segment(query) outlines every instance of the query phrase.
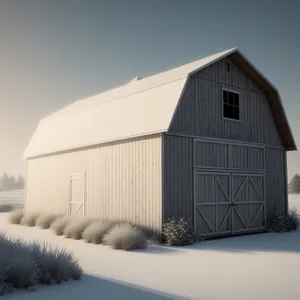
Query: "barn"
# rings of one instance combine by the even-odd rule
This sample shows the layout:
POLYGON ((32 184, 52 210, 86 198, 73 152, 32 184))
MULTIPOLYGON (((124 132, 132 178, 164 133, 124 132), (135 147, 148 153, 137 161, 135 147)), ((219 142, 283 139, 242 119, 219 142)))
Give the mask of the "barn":
POLYGON ((211 237, 265 231, 268 227, 268 218, 278 211, 286 212, 288 208, 287 175, 286 153, 297 149, 278 90, 260 73, 238 49, 233 48, 146 78, 136 78, 125 85, 73 103, 41 120, 25 152, 27 170, 25 210, 52 211, 133 221, 161 232, 163 223, 171 217, 183 217, 198 236, 211 237))

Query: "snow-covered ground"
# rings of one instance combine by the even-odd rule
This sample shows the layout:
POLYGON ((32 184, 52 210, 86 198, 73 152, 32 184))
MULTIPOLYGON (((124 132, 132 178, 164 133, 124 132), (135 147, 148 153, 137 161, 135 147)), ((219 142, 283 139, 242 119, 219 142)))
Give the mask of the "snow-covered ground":
POLYGON ((296 207, 300 214, 300 195, 291 195, 290 193, 289 198, 289 208, 296 207))
POLYGON ((23 206, 24 198, 24 189, 20 189, 22 190, 1 191, 0 192, 0 208, 1 206, 1 205, 5 205, 9 204, 13 206, 15 208, 19 208, 23 206))
MULTIPOLYGON (((56 245, 62 246, 75 253, 82 265, 86 274, 81 281, 64 284, 59 286, 39 287, 36 292, 22 292, 6 296, 7 299, 34 300, 70 299, 74 300, 91 299, 128 299, 132 300, 149 299, 189 299, 212 300, 300 300, 299 277, 300 255, 300 231, 282 234, 270 233, 206 241, 192 246, 175 248, 171 247, 153 246, 146 250, 140 251, 127 252, 112 250, 104 246, 87 244, 82 241, 76 241, 54 236, 50 230, 44 230, 36 228, 26 228, 21 226, 6 224, 6 214, 0 214, 0 225, 2 230, 14 236, 21 236, 30 240, 44 240, 56 245)), ((291 196, 291 205, 300 207, 300 197, 291 196)))
POLYGON ((20 202, 22 202, 24 199, 24 189, 20 189, 18 190, 0 191, 0 197, 1 201, 2 199, 7 201, 10 200, 16 200, 20 202))

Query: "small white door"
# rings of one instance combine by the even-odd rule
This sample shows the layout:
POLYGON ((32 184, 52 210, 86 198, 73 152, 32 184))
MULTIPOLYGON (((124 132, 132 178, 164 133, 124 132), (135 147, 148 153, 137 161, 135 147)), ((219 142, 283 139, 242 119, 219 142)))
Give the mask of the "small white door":
POLYGON ((74 215, 80 215, 84 216, 85 212, 85 193, 86 195, 85 188, 85 176, 84 172, 79 174, 71 174, 70 177, 70 185, 69 206, 69 214, 74 215))

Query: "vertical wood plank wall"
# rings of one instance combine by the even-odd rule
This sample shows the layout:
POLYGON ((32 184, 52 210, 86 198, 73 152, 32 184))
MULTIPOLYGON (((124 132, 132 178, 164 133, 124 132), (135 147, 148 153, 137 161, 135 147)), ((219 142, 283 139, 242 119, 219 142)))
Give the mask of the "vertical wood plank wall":
POLYGON ((265 169, 264 160, 264 147, 251 145, 251 147, 247 145, 241 145, 237 143, 232 143, 230 144, 225 141, 223 143, 211 141, 195 140, 194 159, 194 166, 201 168, 216 168, 223 169, 221 168, 242 169, 261 170, 261 171, 265 169))
MULTIPOLYGON (((163 219, 174 215, 188 218, 190 224, 193 224, 193 186, 190 179, 193 175, 193 139, 199 137, 206 137, 233 140, 258 144, 266 147, 265 159, 266 181, 266 197, 267 217, 280 210, 285 210, 287 206, 286 179, 286 167, 284 158, 286 154, 276 127, 266 96, 255 83, 250 80, 233 62, 226 58, 193 75, 190 79, 168 132, 164 139, 164 165, 165 169, 164 206, 163 219), (238 122, 222 119, 222 87, 234 90, 240 93, 241 120, 238 122), (231 63, 231 72, 227 73, 226 66, 227 61, 231 63), (182 136, 172 136, 173 132, 182 136)), ((249 162, 249 157, 245 156, 247 152, 239 151, 236 157, 240 162, 249 162)), ((215 161, 221 168, 226 163, 221 161, 225 154, 220 152, 220 156, 215 161)), ((207 166, 210 164, 209 152, 202 157, 207 166)), ((251 166, 261 165, 262 156, 258 153, 257 161, 251 166)))
POLYGON ((267 218, 271 217, 274 213, 279 212, 286 212, 287 206, 287 195, 286 191, 287 185, 287 181, 285 163, 285 157, 286 153, 285 150, 270 148, 266 148, 266 170, 267 168, 266 176, 267 208, 267 218))
POLYGON ((162 138, 160 134, 133 139, 102 145, 98 147, 32 159, 28 161, 26 208, 28 210, 67 212, 69 195, 69 174, 86 172, 86 189, 87 193, 85 210, 87 216, 96 216, 130 220, 156 229, 161 231, 162 210, 161 203, 162 193, 161 174, 162 164, 161 160, 162 138))
POLYGON ((184 217, 190 227, 193 227, 194 217, 193 182, 193 138, 182 137, 169 135, 164 135, 164 168, 163 166, 164 171, 163 176, 164 176, 163 215, 163 222, 165 222, 172 217, 184 217))
MULTIPOLYGON (((193 170, 193 159, 194 155, 193 150, 193 138, 166 134, 164 137, 164 183, 163 206, 163 221, 165 221, 173 216, 178 217, 183 217, 187 220, 190 227, 193 227, 194 217, 194 209, 193 170)), ((285 157, 286 153, 284 149, 266 147, 265 150, 266 190, 266 204, 267 218, 269 218, 275 213, 281 211, 286 213, 287 205, 287 177, 285 165, 285 157)), ((202 161, 206 157, 208 162, 210 160, 208 152, 202 154, 202 161)), ((240 164, 236 167, 244 168, 244 160, 240 160, 240 164)), ((262 163, 258 168, 263 167, 262 163)), ((207 165, 204 161, 203 165, 207 165)))
POLYGON ((191 76, 172 123, 169 131, 174 132, 229 139, 266 144, 283 146, 277 130, 266 96, 255 83, 250 80, 233 62, 226 58, 206 68, 191 76), (228 120, 222 118, 222 87, 234 90, 240 93, 240 122, 228 120), (227 61, 231 63, 231 72, 227 73, 226 66, 227 61))

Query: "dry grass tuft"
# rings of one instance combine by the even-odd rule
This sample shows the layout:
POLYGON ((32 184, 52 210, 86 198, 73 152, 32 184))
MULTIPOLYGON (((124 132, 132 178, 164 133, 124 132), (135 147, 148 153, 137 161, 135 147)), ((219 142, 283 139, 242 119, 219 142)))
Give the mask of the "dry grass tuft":
POLYGON ((72 221, 72 217, 67 215, 66 215, 59 217, 52 223, 50 227, 55 233, 55 234, 60 236, 64 234, 65 227, 72 221))
POLYGON ((27 289, 38 284, 49 284, 54 283, 58 284, 69 279, 81 279, 82 271, 77 259, 72 254, 65 251, 64 249, 54 248, 47 244, 42 244, 35 242, 28 242, 21 239, 17 239, 8 237, 2 233, 0 235, 0 255, 1 259, 0 272, 0 293, 1 295, 9 293, 16 289, 27 289))
POLYGON ((15 210, 11 212, 8 219, 11 224, 20 224, 22 217, 23 219, 24 214, 23 210, 17 209, 19 210, 15 210))
POLYGON ((91 223, 86 227, 84 231, 82 236, 85 241, 89 243, 97 244, 101 243, 104 237, 112 227, 119 223, 118 221, 113 221, 99 220, 91 223))
POLYGON ((66 226, 64 230, 64 233, 65 237, 70 238, 76 239, 77 240, 82 239, 82 237, 84 230, 95 220, 81 217, 76 218, 75 216, 66 226))
POLYGON ((36 225, 39 226, 44 229, 48 229, 57 218, 61 216, 61 215, 56 214, 52 213, 43 213, 37 218, 36 223, 36 225))
POLYGON ((132 249, 142 249, 147 247, 147 238, 143 231, 134 226, 129 223, 123 223, 115 225, 113 228, 112 227, 109 231, 103 238, 103 243, 110 246, 114 249, 121 249, 126 251, 132 249))
POLYGON ((36 226, 36 221, 37 219, 40 215, 40 213, 36 212, 25 212, 23 218, 21 220, 21 225, 29 226, 30 227, 36 226))

